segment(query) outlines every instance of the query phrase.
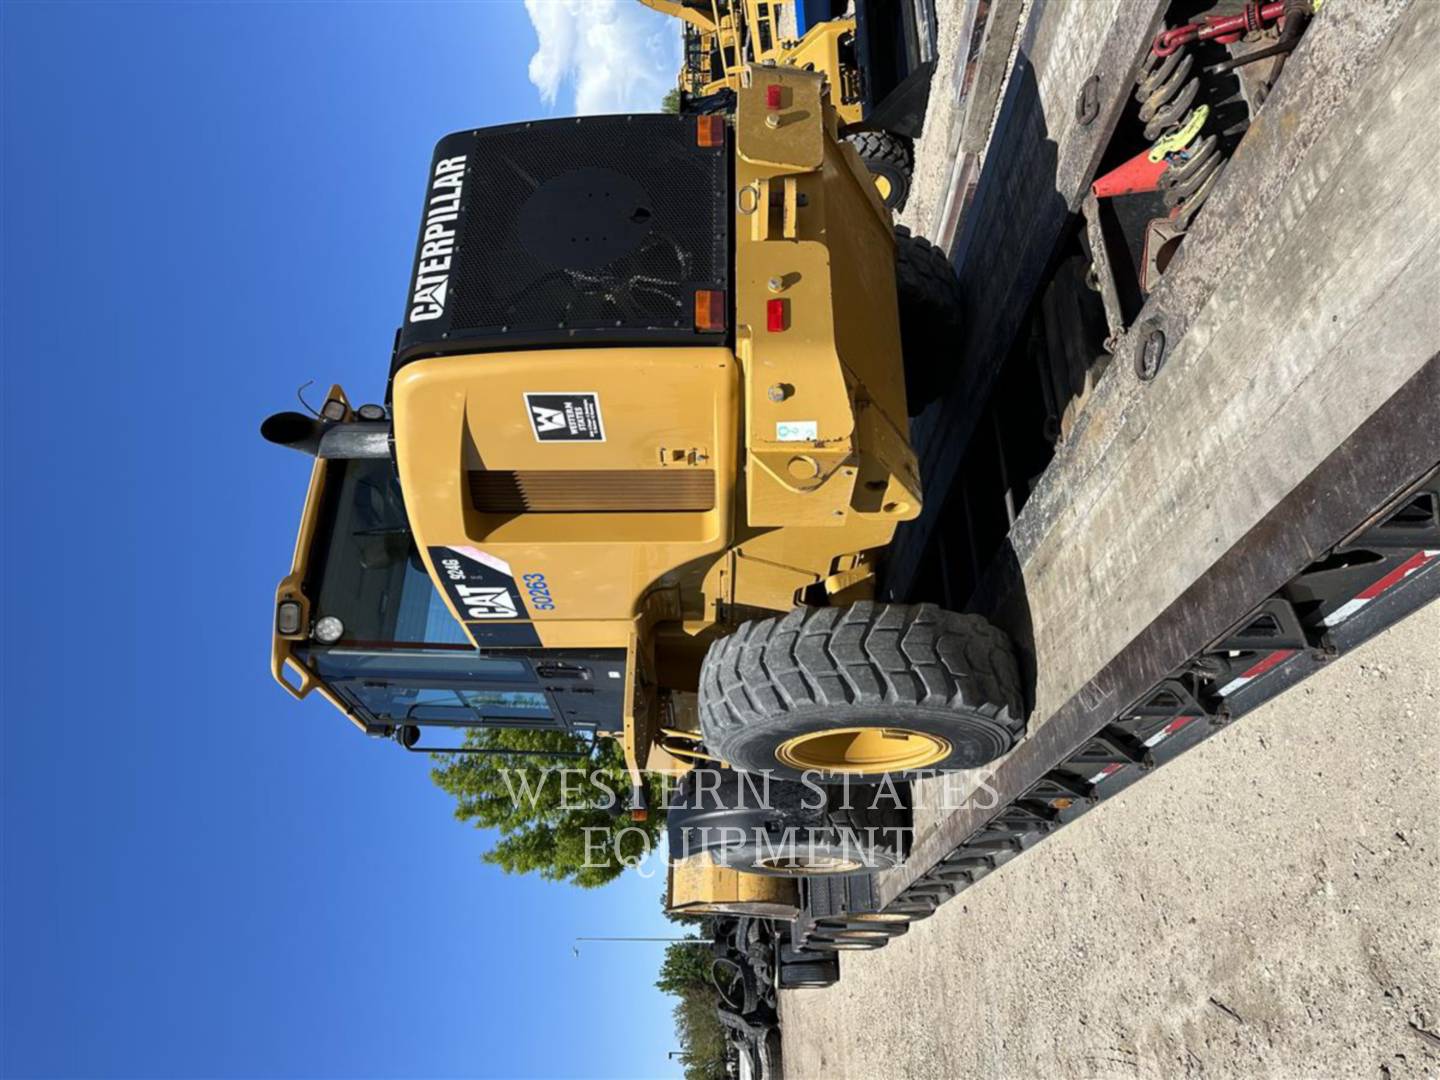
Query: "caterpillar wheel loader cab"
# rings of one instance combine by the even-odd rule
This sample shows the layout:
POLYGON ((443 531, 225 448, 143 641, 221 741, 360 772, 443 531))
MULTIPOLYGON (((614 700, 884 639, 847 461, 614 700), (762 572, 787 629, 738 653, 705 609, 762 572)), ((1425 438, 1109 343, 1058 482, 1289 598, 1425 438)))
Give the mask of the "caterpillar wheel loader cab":
POLYGON ((730 108, 745 62, 789 66, 822 74, 827 80, 843 138, 853 144, 887 207, 898 212, 908 199, 913 169, 913 142, 921 131, 933 64, 910 64, 897 57, 904 34, 887 34, 883 19, 871 19, 864 30, 854 14, 818 22, 796 41, 786 36, 780 18, 784 0, 639 0, 645 5, 682 21, 683 57, 679 80, 681 111, 708 112, 730 108))
MULTIPOLYGON (((634 115, 565 119, 459 132, 440 140, 431 166, 405 317, 393 354, 387 404, 354 408, 336 387, 317 418, 281 413, 264 424, 266 438, 316 454, 294 561, 277 592, 272 671, 295 697, 318 691, 363 731, 424 751, 478 726, 545 728, 621 739, 630 772, 733 766, 778 779, 861 780, 977 766, 1007 751, 1024 727, 1018 672, 1007 639, 974 616, 872 602, 876 563, 900 523, 916 516, 922 502, 908 432, 895 233, 870 181, 838 130, 819 75, 788 68, 749 68, 732 125, 721 116, 634 115)), ((803 872, 803 855, 771 855, 772 872, 803 872)), ((813 861, 822 869, 854 869, 829 848, 813 861)), ((943 310, 944 297, 920 295, 905 310, 943 310)), ((865 823, 827 819, 837 841, 865 823)))

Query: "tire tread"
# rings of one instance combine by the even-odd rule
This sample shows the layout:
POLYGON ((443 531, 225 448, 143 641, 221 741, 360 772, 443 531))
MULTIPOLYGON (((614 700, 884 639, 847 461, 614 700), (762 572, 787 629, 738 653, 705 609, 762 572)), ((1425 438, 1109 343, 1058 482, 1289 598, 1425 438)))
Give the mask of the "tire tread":
POLYGON ((978 616, 949 612, 932 605, 888 605, 865 601, 846 608, 798 608, 780 616, 742 623, 733 634, 712 644, 702 665, 700 711, 707 744, 725 760, 725 746, 741 728, 801 710, 845 706, 940 706, 975 713, 1008 729, 1018 739, 1025 724, 1020 675, 1007 635, 978 616))

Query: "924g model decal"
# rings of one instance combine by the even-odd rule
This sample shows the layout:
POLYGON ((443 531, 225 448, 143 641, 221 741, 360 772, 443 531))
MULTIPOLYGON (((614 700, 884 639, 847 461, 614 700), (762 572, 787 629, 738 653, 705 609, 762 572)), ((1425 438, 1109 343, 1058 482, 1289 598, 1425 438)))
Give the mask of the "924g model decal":
POLYGON ((472 547, 431 547, 430 553, 447 591, 465 620, 512 619, 523 617, 524 611, 508 563, 472 547))
POLYGON ((498 557, 469 546, 431 546, 429 554, 444 588, 477 646, 532 646, 540 643, 508 563, 498 557))

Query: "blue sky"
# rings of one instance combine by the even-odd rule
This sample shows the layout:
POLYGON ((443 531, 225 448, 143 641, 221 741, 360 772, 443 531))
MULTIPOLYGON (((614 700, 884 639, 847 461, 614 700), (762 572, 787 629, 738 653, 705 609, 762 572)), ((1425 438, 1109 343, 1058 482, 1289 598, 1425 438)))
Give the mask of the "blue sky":
POLYGON ((652 989, 659 946, 593 945, 572 957, 573 935, 664 933, 657 880, 626 881, 594 893, 503 874, 479 861, 486 836, 456 822, 421 759, 359 736, 321 702, 292 703, 270 681, 266 662, 274 585, 287 567, 308 468, 300 457, 261 443, 255 428, 306 380, 343 383, 357 401, 380 398, 393 329, 400 317, 431 145, 445 131, 548 114, 655 106, 678 64, 678 31, 636 6, 594 8, 596 25, 579 33, 561 17, 570 4, 508 4, 25 4, 0 6, 0 301, 3 318, 3 754, 0 1069, 6 1076, 638 1076, 667 1074, 671 1002, 652 989))

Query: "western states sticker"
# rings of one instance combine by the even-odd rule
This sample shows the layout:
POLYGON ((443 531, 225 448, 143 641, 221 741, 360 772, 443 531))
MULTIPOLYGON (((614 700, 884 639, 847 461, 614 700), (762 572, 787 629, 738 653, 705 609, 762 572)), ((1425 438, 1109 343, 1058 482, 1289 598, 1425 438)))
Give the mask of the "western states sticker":
POLYGON ((541 442, 598 442, 605 441, 602 417, 597 393, 593 392, 525 393, 524 397, 531 426, 537 440, 541 442))
POLYGON ((781 442, 792 441, 818 441, 818 421, 799 421, 777 422, 776 427, 776 440, 781 442))

